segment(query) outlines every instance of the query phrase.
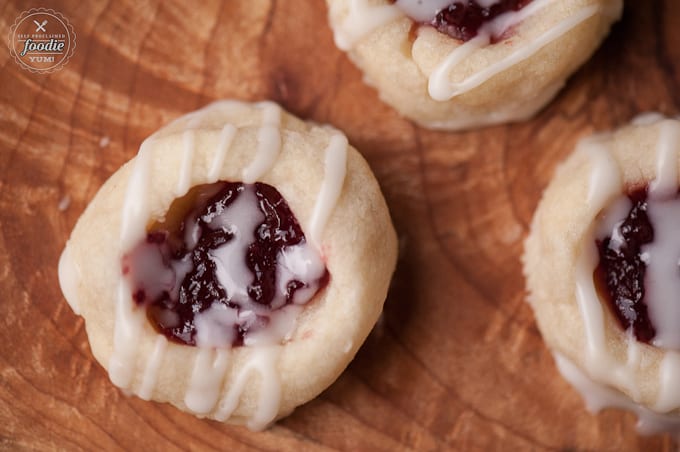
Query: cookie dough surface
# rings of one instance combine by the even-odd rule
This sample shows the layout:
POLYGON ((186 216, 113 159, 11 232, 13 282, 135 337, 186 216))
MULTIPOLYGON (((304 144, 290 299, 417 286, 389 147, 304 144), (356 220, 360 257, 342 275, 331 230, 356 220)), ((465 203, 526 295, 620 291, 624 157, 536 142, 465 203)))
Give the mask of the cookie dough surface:
POLYGON ((608 302, 602 300, 595 288, 593 272, 599 260, 595 231, 602 218, 602 213, 631 189, 662 183, 677 188, 680 168, 680 121, 653 114, 638 117, 634 123, 615 132, 593 136, 580 142, 576 150, 559 168, 540 201, 525 245, 524 268, 529 294, 528 300, 533 309, 543 338, 553 353, 564 376, 581 391, 591 407, 616 406, 636 410, 646 431, 677 429, 680 425, 680 396, 674 388, 680 375, 679 352, 638 342, 630 331, 625 331, 617 321, 608 302))
POLYGON ((439 32, 430 26, 420 26, 387 0, 327 0, 330 24, 334 31, 336 42, 363 72, 366 82, 376 87, 382 100, 422 126, 435 129, 459 130, 527 119, 547 104, 562 87, 569 76, 589 58, 607 34, 612 23, 621 16, 622 0, 534 0, 517 14, 518 23, 507 28, 499 41, 488 45, 472 40, 464 43, 439 32))
POLYGON ((169 403, 198 415, 261 428, 319 394, 339 376, 361 345, 380 314, 396 260, 396 237, 381 190, 366 162, 339 131, 299 120, 270 102, 255 104, 222 100, 176 120, 158 131, 143 143, 139 154, 110 177, 78 220, 60 261, 60 280, 65 297, 77 313, 83 316, 94 357, 108 370, 115 384, 141 397, 169 403), (153 329, 139 308, 135 308, 121 273, 121 256, 143 236, 150 222, 162 218, 173 200, 194 186, 219 180, 238 182, 249 178, 272 185, 283 195, 308 239, 316 242, 330 275, 330 284, 303 308, 290 339, 281 344, 269 346, 244 346, 223 350, 204 349, 168 341, 153 329), (334 185, 338 189, 337 200, 332 192, 334 185))

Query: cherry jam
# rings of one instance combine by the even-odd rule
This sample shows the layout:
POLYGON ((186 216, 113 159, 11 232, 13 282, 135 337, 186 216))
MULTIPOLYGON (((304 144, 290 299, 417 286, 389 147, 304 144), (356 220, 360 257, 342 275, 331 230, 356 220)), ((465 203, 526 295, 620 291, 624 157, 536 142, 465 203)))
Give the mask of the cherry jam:
POLYGON ((613 241, 611 235, 596 241, 600 259, 594 274, 594 280, 600 296, 607 300, 612 311, 624 330, 632 329, 637 340, 648 344, 655 337, 656 331, 649 317, 645 297, 645 287, 644 283, 647 266, 642 257, 642 247, 654 241, 654 229, 647 214, 648 202, 647 188, 635 190, 628 194, 632 206, 627 216, 618 227, 620 237, 613 241))
POLYGON ((300 225, 281 194, 272 186, 262 183, 248 184, 227 182, 195 186, 185 195, 172 203, 165 218, 149 227, 144 241, 123 257, 122 272, 131 282, 133 299, 137 306, 146 308, 147 317, 155 329, 173 341, 196 346, 198 317, 212 311, 221 328, 234 329, 227 332, 233 346, 243 345, 248 334, 268 327, 278 310, 290 304, 305 304, 328 284, 329 274, 315 250, 307 243, 300 225))
MULTIPOLYGON (((455 39, 465 42, 470 40, 477 36, 484 25, 504 13, 518 11, 531 2, 531 0, 500 0, 489 6, 481 6, 476 0, 464 0, 452 2, 449 6, 439 11, 433 20, 425 25, 431 25, 439 31, 455 39)), ((493 37, 491 38, 497 39, 500 37, 493 37)))

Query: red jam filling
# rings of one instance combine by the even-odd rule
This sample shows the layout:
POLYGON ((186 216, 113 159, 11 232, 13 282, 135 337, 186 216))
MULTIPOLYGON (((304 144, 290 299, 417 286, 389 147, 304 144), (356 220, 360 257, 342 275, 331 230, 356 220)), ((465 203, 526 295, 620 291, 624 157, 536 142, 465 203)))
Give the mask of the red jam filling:
MULTIPOLYGON (((122 258, 123 273, 131 284, 133 297, 137 306, 146 308, 147 317, 154 328, 172 341, 197 346, 198 316, 214 307, 224 317, 228 312, 233 321, 225 322, 225 328, 234 328, 227 334, 232 346, 243 345, 248 335, 267 328, 276 312, 290 304, 305 304, 327 285, 330 275, 322 263, 320 271, 309 273, 291 271, 282 262, 287 254, 292 254, 304 248, 309 252, 303 232, 282 195, 272 186, 261 183, 251 184, 219 182, 194 187, 184 196, 173 201, 164 219, 151 225, 144 240, 122 258)), ((297 261, 308 264, 304 256, 297 261)))
POLYGON ((630 211, 618 228, 621 237, 613 242, 611 236, 596 241, 600 259, 594 274, 594 280, 600 296, 607 300, 611 309, 624 330, 631 329, 639 342, 650 343, 657 333, 649 317, 647 305, 644 300, 645 294, 644 280, 647 266, 643 260, 641 252, 641 247, 654 241, 654 230, 647 214, 648 200, 647 188, 631 191, 628 196, 632 203, 630 211))
MULTIPOLYGON (((446 34, 451 37, 465 42, 477 36, 480 30, 486 23, 507 12, 517 11, 521 9, 531 2, 531 0, 499 0, 492 5, 486 7, 480 6, 478 2, 474 0, 464 0, 453 2, 447 7, 439 11, 434 19, 426 25, 431 25, 440 32, 446 34)), ((492 39, 497 39, 500 37, 492 37, 492 39)))

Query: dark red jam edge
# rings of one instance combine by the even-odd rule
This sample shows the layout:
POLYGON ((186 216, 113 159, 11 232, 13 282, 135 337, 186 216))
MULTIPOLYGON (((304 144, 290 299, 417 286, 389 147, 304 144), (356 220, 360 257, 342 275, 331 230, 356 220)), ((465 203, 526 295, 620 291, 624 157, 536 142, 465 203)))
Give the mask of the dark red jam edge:
POLYGON ((657 333, 648 315, 648 309, 644 299, 645 295, 644 280, 647 266, 641 257, 641 247, 654 241, 654 230, 647 214, 647 187, 633 190, 627 194, 632 203, 631 209, 619 228, 624 241, 618 248, 612 245, 610 236, 596 242, 599 253, 599 262, 594 273, 595 285, 601 297, 607 300, 610 308, 624 330, 632 329, 637 340, 644 343, 650 343, 657 333))
MULTIPOLYGON (((474 0, 469 0, 462 2, 453 2, 447 7, 439 11, 435 18, 431 22, 422 24, 432 26, 440 32, 458 40, 465 42, 470 40, 477 36, 481 28, 487 23, 504 13, 512 11, 519 11, 533 0, 501 0, 489 7, 482 7, 474 0)), ((492 36, 492 42, 496 42, 502 37, 498 36, 492 36)))
MULTIPOLYGON (((218 280, 215 263, 209 258, 208 253, 233 239, 233 234, 225 228, 215 229, 209 225, 211 219, 229 207, 243 191, 246 184, 221 181, 213 184, 206 184, 193 187, 186 195, 173 201, 164 220, 149 226, 145 241, 123 257, 122 266, 123 274, 132 280, 133 298, 137 306, 146 308, 147 318, 155 329, 172 341, 189 345, 196 345, 196 326, 194 322, 195 315, 208 309, 217 302, 240 311, 242 307, 234 302, 218 280), (174 295, 167 289, 153 295, 143 288, 148 281, 136 280, 136 274, 144 273, 144 269, 134 270, 135 253, 143 253, 152 246, 162 258, 163 270, 174 272, 173 266, 180 262, 190 263, 191 269, 186 273, 174 295), (185 240, 185 234, 192 222, 197 223, 199 232, 196 245, 190 248, 185 240), (168 325, 168 311, 174 313, 172 324, 168 325)), ((295 217, 282 195, 272 186, 262 183, 254 183, 254 188, 259 210, 265 219, 254 228, 252 240, 243 259, 253 276, 252 282, 246 289, 251 300, 273 311, 292 303, 295 291, 306 286, 305 282, 294 280, 288 283, 285 305, 273 308, 271 304, 276 290, 276 270, 278 253, 288 247, 304 243, 306 239, 295 217)), ((233 346, 242 346, 249 331, 267 327, 269 317, 258 315, 256 321, 245 325, 236 325, 233 346)), ((324 269, 323 277, 316 281, 317 290, 310 300, 326 287, 330 279, 328 271, 324 269)))

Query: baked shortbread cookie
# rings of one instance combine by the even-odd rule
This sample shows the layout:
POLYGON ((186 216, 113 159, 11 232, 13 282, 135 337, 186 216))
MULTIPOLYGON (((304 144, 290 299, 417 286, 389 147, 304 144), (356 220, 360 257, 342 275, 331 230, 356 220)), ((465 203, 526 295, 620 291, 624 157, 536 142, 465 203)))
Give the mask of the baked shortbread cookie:
POLYGON ((327 0, 330 22, 337 46, 346 52, 364 73, 366 81, 377 88, 381 98, 405 116, 428 128, 457 130, 527 119, 547 104, 563 86, 567 78, 594 52, 622 11, 622 0, 396 0, 327 0))
POLYGON ((396 236, 379 186, 366 162, 338 130, 301 121, 269 101, 256 104, 222 100, 171 122, 143 142, 138 155, 122 167, 105 183, 79 219, 59 261, 59 277, 63 293, 75 312, 83 316, 93 355, 108 370, 112 383, 142 398, 170 403, 196 415, 260 429, 319 394, 340 375, 368 334, 380 314, 396 260, 396 236))
POLYGON ((584 396, 593 411, 609 406, 630 409, 638 414, 641 432, 680 431, 680 394, 677 383, 680 379, 680 220, 680 121, 653 114, 647 114, 637 118, 631 125, 613 133, 598 135, 584 140, 560 168, 546 190, 535 215, 525 249, 524 266, 531 304, 545 341, 554 354, 559 370, 584 396))

